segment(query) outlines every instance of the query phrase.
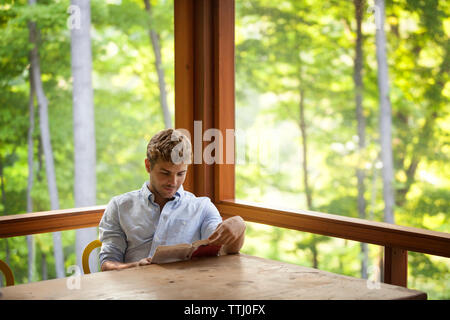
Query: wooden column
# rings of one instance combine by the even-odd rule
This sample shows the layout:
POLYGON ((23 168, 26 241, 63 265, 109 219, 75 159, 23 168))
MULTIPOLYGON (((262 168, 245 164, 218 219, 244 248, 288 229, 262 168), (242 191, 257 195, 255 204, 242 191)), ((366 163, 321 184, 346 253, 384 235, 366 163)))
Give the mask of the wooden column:
POLYGON ((214 96, 214 75, 213 27, 212 4, 210 0, 194 0, 194 103, 194 120, 197 121, 197 130, 194 130, 196 145, 201 145, 201 149, 197 147, 196 151, 197 155, 193 168, 194 174, 194 193, 198 196, 207 196, 212 200, 214 197, 214 165, 205 164, 204 151, 210 142, 203 140, 205 131, 215 127, 214 120, 214 110, 213 106, 214 96))
POLYGON ((215 125, 221 132, 223 140, 220 158, 223 160, 223 163, 215 166, 215 195, 214 202, 218 203, 223 200, 235 198, 235 100, 235 4, 234 0, 225 1, 217 0, 214 3, 214 63, 216 72, 214 80, 215 98, 214 102, 215 118, 215 125))
POLYGON ((407 260, 408 251, 400 248, 394 247, 385 246, 384 255, 384 283, 407 287, 407 260))
POLYGON ((194 153, 194 163, 190 167, 183 187, 198 196, 208 196, 214 202, 234 198, 234 162, 235 156, 234 131, 235 127, 234 109, 234 0, 221 1, 217 0, 175 0, 175 128, 189 130, 194 153), (212 143, 216 143, 221 148, 216 148, 213 154, 217 159, 222 159, 222 163, 206 164, 203 155, 206 147, 212 143), (220 131, 220 137, 215 136, 211 141, 204 141, 204 133, 209 129, 216 129, 220 131))
MULTIPOLYGON (((174 0, 174 25, 175 41, 174 45, 175 51, 175 128, 180 129, 180 128, 188 130, 191 134, 191 142, 193 137, 194 123, 194 59, 193 40, 194 36, 193 29, 194 25, 193 16, 193 1, 174 0)), ((191 166, 189 167, 184 184, 184 189, 189 191, 194 192, 194 174, 191 166)))

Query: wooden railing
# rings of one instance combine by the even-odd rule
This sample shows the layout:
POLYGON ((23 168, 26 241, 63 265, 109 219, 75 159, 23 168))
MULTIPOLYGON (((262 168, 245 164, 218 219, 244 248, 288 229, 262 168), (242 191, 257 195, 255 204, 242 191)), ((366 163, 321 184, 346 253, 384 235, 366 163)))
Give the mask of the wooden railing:
POLYGON ((0 238, 28 235, 42 233, 77 229, 98 226, 106 206, 96 206, 92 207, 78 208, 38 212, 12 215, 0 216, 0 238))
MULTIPOLYGON (((249 202, 234 200, 226 200, 215 203, 223 218, 239 215, 246 221, 253 222, 329 236, 384 246, 384 282, 407 287, 407 251, 413 251, 450 258, 450 234, 446 233, 427 230, 330 214, 303 210, 272 208, 249 202)), ((10 237, 98 226, 106 206, 94 206, 96 207, 79 208, 3 216, 0 217, 0 238, 10 237)))

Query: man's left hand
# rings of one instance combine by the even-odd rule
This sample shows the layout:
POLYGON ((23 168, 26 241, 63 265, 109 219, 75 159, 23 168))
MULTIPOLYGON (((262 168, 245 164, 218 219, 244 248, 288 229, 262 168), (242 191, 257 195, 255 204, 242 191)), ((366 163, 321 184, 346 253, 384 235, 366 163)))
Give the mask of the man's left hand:
POLYGON ((208 239, 210 245, 224 245, 228 246, 233 245, 233 248, 239 240, 242 246, 244 234, 246 228, 244 220, 239 216, 235 216, 225 220, 221 223, 218 226, 208 239))

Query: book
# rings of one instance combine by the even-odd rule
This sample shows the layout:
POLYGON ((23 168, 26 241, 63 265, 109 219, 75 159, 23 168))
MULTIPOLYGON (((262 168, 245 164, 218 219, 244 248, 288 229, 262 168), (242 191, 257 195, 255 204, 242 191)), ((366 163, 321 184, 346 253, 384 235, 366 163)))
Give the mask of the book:
POLYGON ((151 263, 160 264, 189 260, 193 258, 203 257, 208 256, 216 256, 220 255, 220 250, 222 246, 217 246, 209 245, 209 239, 199 240, 192 243, 191 244, 185 243, 173 245, 165 245, 157 247, 153 256, 151 263))

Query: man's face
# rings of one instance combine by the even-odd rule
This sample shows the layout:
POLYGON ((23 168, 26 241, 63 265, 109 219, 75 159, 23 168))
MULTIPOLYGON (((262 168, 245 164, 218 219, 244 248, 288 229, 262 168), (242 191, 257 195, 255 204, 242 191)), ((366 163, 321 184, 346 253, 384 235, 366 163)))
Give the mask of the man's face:
POLYGON ((174 195, 178 189, 183 183, 185 179, 187 170, 187 164, 179 164, 177 165, 169 162, 158 160, 152 168, 148 159, 145 159, 145 164, 147 172, 150 174, 150 189, 153 193, 157 193, 161 197, 164 199, 171 199, 174 195))

